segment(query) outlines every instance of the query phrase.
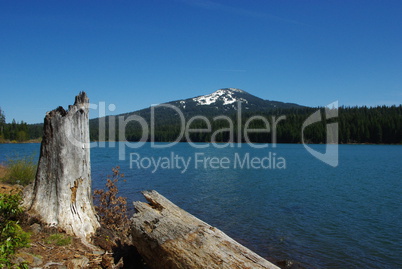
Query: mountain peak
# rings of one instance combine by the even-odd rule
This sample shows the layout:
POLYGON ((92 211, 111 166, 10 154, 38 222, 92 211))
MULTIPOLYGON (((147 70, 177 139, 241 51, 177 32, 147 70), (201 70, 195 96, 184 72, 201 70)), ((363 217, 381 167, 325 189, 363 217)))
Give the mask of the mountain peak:
POLYGON ((294 108, 303 107, 296 104, 284 103, 282 102, 265 100, 260 98, 240 89, 234 88, 222 88, 212 93, 192 98, 185 99, 169 102, 171 104, 191 114, 191 115, 196 114, 200 115, 204 114, 209 115, 229 114, 239 109, 238 102, 241 102, 241 108, 244 111, 266 111, 281 108, 294 108))
POLYGON ((240 89, 234 88, 224 88, 219 90, 228 91, 242 93, 248 93, 240 89))
POLYGON ((211 94, 202 96, 196 97, 192 99, 193 101, 198 103, 198 105, 209 105, 214 104, 218 102, 224 104, 222 105, 227 105, 232 104, 238 101, 246 102, 247 103, 249 101, 239 96, 235 96, 238 94, 248 94, 244 91, 236 88, 224 88, 218 90, 211 94))

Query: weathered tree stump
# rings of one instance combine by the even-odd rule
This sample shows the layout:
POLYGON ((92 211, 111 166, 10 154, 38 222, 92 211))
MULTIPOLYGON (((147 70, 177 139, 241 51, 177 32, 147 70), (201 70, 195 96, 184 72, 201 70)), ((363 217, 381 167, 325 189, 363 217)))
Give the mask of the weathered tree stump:
POLYGON ((37 175, 31 190, 25 191, 25 199, 24 204, 27 208, 30 215, 39 218, 43 223, 63 229, 69 234, 77 236, 85 240, 100 226, 97 220, 93 206, 91 183, 89 136, 89 100, 85 92, 81 92, 75 99, 75 103, 66 111, 61 107, 47 113, 44 122, 44 134, 41 146, 37 175))
POLYGON ((133 216, 131 220, 131 227, 134 244, 147 263, 152 268, 279 268, 237 242, 218 229, 209 225, 183 210, 155 191, 146 191, 142 193, 150 203, 134 202, 134 205, 137 211, 133 216))

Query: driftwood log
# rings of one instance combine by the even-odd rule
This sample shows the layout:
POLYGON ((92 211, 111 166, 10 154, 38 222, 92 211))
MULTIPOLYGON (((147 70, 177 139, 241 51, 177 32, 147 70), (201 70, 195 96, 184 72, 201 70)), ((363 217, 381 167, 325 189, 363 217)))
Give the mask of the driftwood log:
POLYGON ((75 99, 74 105, 70 105, 67 112, 61 107, 47 113, 44 122, 44 134, 41 145, 37 174, 33 185, 24 191, 24 205, 27 209, 29 214, 37 218, 46 224, 60 228, 72 235, 79 237, 85 241, 92 235, 99 226, 93 206, 91 186, 91 176, 89 138, 89 100, 85 92, 81 92, 75 99))
POLYGON ((279 268, 237 242, 218 229, 209 225, 183 210, 155 191, 145 191, 143 194, 149 203, 139 202, 134 202, 136 211, 131 220, 131 231, 133 239, 133 243, 139 252, 151 268, 279 268))

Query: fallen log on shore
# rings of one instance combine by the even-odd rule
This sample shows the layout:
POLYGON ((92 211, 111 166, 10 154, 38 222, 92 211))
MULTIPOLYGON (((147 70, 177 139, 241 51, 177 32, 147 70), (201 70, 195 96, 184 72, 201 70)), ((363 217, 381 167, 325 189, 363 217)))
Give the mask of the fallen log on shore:
POLYGON ((136 247, 144 259, 151 268, 268 268, 273 269, 279 268, 234 240, 218 229, 204 222, 183 210, 155 191, 144 191, 143 194, 149 203, 139 202, 134 202, 134 206, 137 211, 133 216, 131 220, 131 231, 133 238, 133 243, 136 247))

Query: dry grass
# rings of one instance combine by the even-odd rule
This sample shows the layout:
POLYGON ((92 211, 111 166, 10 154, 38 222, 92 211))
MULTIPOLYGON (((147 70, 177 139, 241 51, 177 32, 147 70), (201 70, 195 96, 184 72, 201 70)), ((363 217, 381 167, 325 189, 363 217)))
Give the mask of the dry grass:
POLYGON ((22 191, 22 190, 21 186, 14 185, 10 185, 2 182, 3 180, 3 179, 7 178, 8 174, 9 174, 9 170, 7 167, 0 165, 0 194, 16 194, 22 191))
POLYGON ((7 176, 8 171, 7 167, 0 165, 0 180, 7 176))
POLYGON ((6 162, 6 166, 4 169, 4 176, 0 175, 0 180, 1 182, 13 185, 16 184, 25 186, 31 183, 35 178, 37 167, 33 156, 29 156, 21 158, 10 159, 6 162))

